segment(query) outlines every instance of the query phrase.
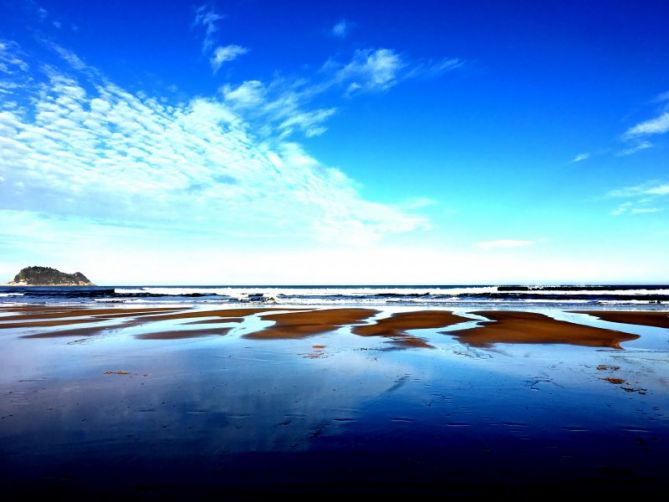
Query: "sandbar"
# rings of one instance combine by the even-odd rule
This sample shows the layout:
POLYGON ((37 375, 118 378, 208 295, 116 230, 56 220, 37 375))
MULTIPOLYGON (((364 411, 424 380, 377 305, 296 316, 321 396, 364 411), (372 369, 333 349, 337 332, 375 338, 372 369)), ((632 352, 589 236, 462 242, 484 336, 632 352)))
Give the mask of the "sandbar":
POLYGON ((618 323, 644 325, 665 328, 669 328, 669 312, 645 311, 575 311, 575 313, 588 314, 603 320, 618 323))
POLYGON ((227 327, 225 328, 202 329, 194 330, 173 330, 142 334, 136 335, 136 338, 146 340, 168 340, 179 339, 194 338, 206 336, 222 336, 228 334, 232 328, 227 327))
POLYGON ((461 342, 478 347, 487 347, 497 343, 534 344, 565 344, 594 347, 606 347, 620 349, 620 342, 636 340, 639 336, 612 330, 581 325, 563 321, 559 321, 539 313, 508 311, 478 311, 473 313, 487 318, 495 322, 487 322, 482 326, 460 331, 452 331, 444 333, 457 337, 461 342))
POLYGON ((275 324, 260 331, 245 335, 246 338, 259 339, 272 339, 301 338, 334 330, 342 326, 359 322, 379 313, 375 310, 362 308, 338 308, 334 309, 326 309, 261 315, 261 319, 274 321, 275 324))
MULTIPOLYGON (((120 317, 134 315, 145 315, 177 312, 185 309, 173 308, 126 308, 122 309, 112 308, 99 309, 73 308, 63 307, 56 310, 25 310, 25 314, 0 317, 0 321, 16 321, 44 319, 53 319, 71 317, 96 316, 109 316, 120 317)), ((11 308, 6 310, 13 311, 11 308)))
POLYGON ((450 311, 430 310, 425 310, 421 311, 405 312, 396 313, 387 318, 377 320, 374 324, 370 324, 356 327, 352 330, 354 334, 362 336, 382 336, 386 337, 403 336, 407 336, 407 330, 417 329, 440 328, 473 320, 454 314, 450 311))

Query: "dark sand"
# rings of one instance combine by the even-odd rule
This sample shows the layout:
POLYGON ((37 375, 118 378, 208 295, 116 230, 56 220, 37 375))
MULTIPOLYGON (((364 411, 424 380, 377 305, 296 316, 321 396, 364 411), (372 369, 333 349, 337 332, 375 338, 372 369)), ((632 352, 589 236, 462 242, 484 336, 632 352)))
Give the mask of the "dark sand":
MULTIPOLYGON (((564 346, 506 346, 504 351, 463 350, 451 339, 433 333, 428 340, 441 349, 429 351, 387 350, 383 337, 400 346, 430 346, 409 330, 448 326, 471 320, 444 311, 404 312, 368 325, 355 325, 377 313, 365 308, 316 310, 306 305, 299 313, 273 309, 188 310, 147 315, 109 309, 107 326, 76 325, 60 328, 5 331, 0 338, 0 485, 7 500, 60 496, 75 500, 181 500, 190 498, 251 499, 293 495, 297 499, 322 495, 446 497, 538 498, 550 493, 562 496, 659 498, 669 490, 669 423, 667 419, 666 350, 631 349, 623 355, 613 350, 588 350, 564 346), (252 342, 230 332, 223 344, 216 338, 230 331, 218 322, 230 322, 256 312, 277 324, 246 337, 275 339, 272 343, 252 342), (18 337, 86 336, 140 325, 139 337, 170 342, 137 340, 135 336, 70 345, 67 340, 22 340, 18 337), (293 340, 348 325, 363 338, 343 336, 335 340, 293 340), (193 343, 179 338, 204 337, 193 343)), ((636 336, 559 321, 537 314, 517 312, 478 312, 493 320, 480 328, 452 333, 465 343, 482 346, 498 343, 565 343, 610 348, 636 336)), ((76 306, 53 309, 71 315, 76 306)), ((66 322, 62 316, 42 320, 66 322)), ((42 307, 25 313, 50 312, 42 307)))
POLYGON ((592 327, 556 320, 542 314, 526 312, 502 311, 479 311, 473 313, 487 318, 496 322, 486 323, 482 326, 462 331, 452 331, 444 334, 456 336, 461 342, 478 347, 486 347, 498 343, 551 344, 565 344, 594 347, 607 347, 621 349, 620 342, 638 339, 639 336, 606 329, 592 327))
POLYGON ((243 317, 231 317, 227 318, 223 317, 222 318, 206 319, 187 322, 183 324, 191 325, 196 324, 216 324, 220 323, 239 322, 243 321, 243 317))
POLYGON ((78 319, 61 319, 41 321, 12 322, 8 323, 0 323, 0 329, 30 328, 43 327, 48 327, 66 325, 97 322, 100 322, 100 319, 92 318, 85 318, 81 319, 77 318, 78 319))
POLYGON ((658 312, 654 311, 650 312, 620 311, 575 311, 575 313, 588 314, 605 321, 628 324, 635 324, 665 328, 669 328, 669 312, 658 312))
POLYGON ((180 312, 169 314, 152 316, 148 319, 152 321, 174 320, 195 318, 208 317, 242 317, 272 310, 285 310, 283 309, 261 308, 239 308, 235 309, 198 310, 194 311, 180 312))
MULTIPOLYGON (((114 308, 96 309, 87 309, 66 307, 62 307, 57 310, 25 310, 26 314, 0 317, 0 322, 13 321, 28 321, 42 319, 51 319, 75 317, 94 316, 124 317, 131 315, 147 315, 181 311, 186 309, 168 308, 137 308, 131 309, 127 308, 121 309, 114 308)), ((14 311, 10 308, 5 311, 14 311)))
POLYGON ((20 338, 25 338, 29 339, 36 338, 48 338, 71 337, 85 337, 97 335, 107 331, 111 331, 126 327, 125 323, 112 326, 100 326, 80 328, 51 331, 27 335, 24 335, 20 338))
POLYGON ((168 340, 179 339, 194 338, 206 336, 222 336, 228 334, 232 328, 225 328, 202 329, 194 330, 173 330, 142 334, 136 336, 136 338, 146 340, 168 340))
MULTIPOLYGON (((0 318, 0 329, 66 326, 118 319, 124 321, 114 325, 26 334, 24 338, 44 338, 74 336, 90 336, 113 330, 160 321, 175 321, 186 320, 188 324, 201 324, 239 322, 247 315, 260 314, 263 320, 275 321, 275 325, 244 336, 253 339, 300 338, 335 330, 342 326, 353 325, 352 332, 360 336, 380 336, 390 338, 396 346, 432 348, 428 342, 419 337, 408 334, 408 330, 445 327, 472 320, 447 311, 433 310, 395 313, 390 317, 365 325, 355 325, 377 314, 377 310, 362 308, 304 309, 246 308, 203 310, 168 308, 103 308, 60 307, 56 310, 39 307, 40 310, 26 308, 21 314, 0 318)), ((620 348, 620 342, 636 339, 637 336, 612 330, 592 327, 556 320, 541 314, 524 312, 486 311, 476 313, 495 321, 473 329, 449 332, 464 343, 482 347, 497 343, 558 343, 598 347, 620 348)), ((665 327, 669 327, 669 315, 665 312, 588 312, 605 320, 665 327)), ((165 332, 156 330, 136 336, 141 339, 172 339, 227 334, 231 328, 206 328, 195 330, 183 330, 171 325, 165 332)))
POLYGON ((378 320, 373 324, 355 327, 352 333, 362 336, 379 336, 391 338, 396 346, 405 347, 434 348, 421 337, 409 335, 406 330, 434 328, 441 328, 472 320, 454 314, 448 311, 440 311, 431 310, 422 311, 395 313, 391 317, 378 320))
POLYGON ((342 326, 360 322, 376 314, 376 310, 360 308, 338 308, 334 309, 325 309, 277 314, 265 314, 260 317, 265 320, 275 321, 274 325, 263 330, 245 335, 246 338, 257 339, 272 339, 301 338, 334 330, 342 326))
POLYGON ((403 336, 407 335, 406 331, 414 329, 440 328, 463 322, 471 321, 472 319, 467 318, 456 315, 448 311, 426 310, 428 311, 403 312, 394 314, 388 318, 378 320, 373 324, 355 327, 352 333, 362 336, 382 336, 386 337, 403 336))

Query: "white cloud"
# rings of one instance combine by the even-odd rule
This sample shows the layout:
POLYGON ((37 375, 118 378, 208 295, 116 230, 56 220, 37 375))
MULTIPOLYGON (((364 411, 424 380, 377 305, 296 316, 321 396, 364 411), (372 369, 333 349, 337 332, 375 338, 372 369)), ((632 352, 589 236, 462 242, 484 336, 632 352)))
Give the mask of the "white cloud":
POLYGON ((627 138, 631 138, 640 136, 666 133, 669 129, 669 111, 665 111, 656 117, 640 123, 627 130, 624 136, 627 138))
POLYGON ((323 134, 326 130, 321 124, 336 112, 336 108, 330 108, 326 109, 319 109, 307 112, 293 114, 280 124, 279 128, 285 136, 292 134, 293 130, 297 128, 303 131, 306 137, 313 137, 323 134))
POLYGON ((246 81, 236 87, 233 87, 228 84, 224 86, 221 90, 223 94, 225 101, 234 106, 244 108, 258 105, 264 101, 265 97, 265 89, 263 83, 257 80, 252 80, 250 81, 246 81))
POLYGON ((589 153, 580 153, 575 156, 570 162, 572 163, 576 163, 584 161, 590 158, 591 154, 589 153))
POLYGON ((338 38, 346 38, 349 34, 354 25, 349 21, 342 19, 334 25, 330 31, 331 35, 338 38))
POLYGON ((606 195, 610 197, 618 198, 644 196, 645 195, 656 196, 669 195, 669 183, 658 184, 657 182, 647 182, 640 184, 621 188, 609 191, 606 195))
POLYGON ((651 142, 643 140, 639 142, 635 145, 618 152, 617 156, 628 156, 643 150, 649 149, 655 146, 651 142))
POLYGON ((646 214, 655 213, 663 211, 663 208, 653 207, 647 205, 649 201, 641 202, 626 202, 621 204, 611 212, 611 216, 620 216, 626 214, 646 214))
POLYGON ((232 61, 245 54, 249 51, 247 48, 237 45, 229 45, 225 46, 220 46, 215 49, 210 59, 210 63, 214 74, 216 74, 222 65, 226 62, 232 61))
POLYGON ((669 183, 659 184, 656 182, 648 182, 637 185, 625 187, 618 189, 612 190, 605 195, 611 198, 623 198, 632 199, 620 204, 610 212, 612 216, 620 216, 626 214, 645 214, 661 212, 666 209, 662 206, 665 196, 669 196, 669 183))
POLYGON ((132 221, 134 225, 199 233, 234 242, 311 243, 323 241, 364 244, 377 241, 387 235, 415 230, 425 224, 424 219, 391 206, 361 198, 354 182, 341 171, 324 165, 308 154, 300 144, 286 140, 283 133, 291 129, 302 129, 306 135, 320 134, 320 124, 335 111, 331 108, 308 110, 296 108, 286 115, 274 114, 276 133, 258 136, 245 115, 232 105, 260 101, 261 109, 272 103, 262 101, 263 87, 258 83, 223 90, 224 100, 197 98, 182 104, 164 104, 160 99, 134 94, 85 70, 75 77, 50 70, 48 84, 21 89, 30 96, 24 109, 1 109, 6 102, 0 100, 0 149, 0 174, 5 180, 0 186, 0 208, 27 211, 42 211, 66 217, 83 216, 111 225, 132 221))
POLYGON ((11 41, 0 40, 0 74, 12 75, 15 74, 28 71, 29 67, 28 63, 24 59, 25 57, 17 44, 11 41))
POLYGON ((482 241, 477 243, 477 247, 484 249, 508 249, 524 247, 530 246, 534 244, 534 241, 527 240, 505 239, 498 240, 482 241))
POLYGON ((408 65, 400 55, 390 49, 364 50, 356 50, 351 61, 335 73, 335 80, 339 82, 348 82, 347 93, 377 91, 387 90, 397 84, 399 72, 408 65))
POLYGON ((206 3, 196 8, 195 14, 195 18, 192 26, 201 28, 204 32, 202 51, 207 52, 213 47, 215 35, 219 29, 217 24, 226 17, 215 11, 212 5, 206 3))
POLYGON ((646 189, 644 193, 648 195, 669 195, 669 184, 664 184, 662 185, 657 185, 646 189))

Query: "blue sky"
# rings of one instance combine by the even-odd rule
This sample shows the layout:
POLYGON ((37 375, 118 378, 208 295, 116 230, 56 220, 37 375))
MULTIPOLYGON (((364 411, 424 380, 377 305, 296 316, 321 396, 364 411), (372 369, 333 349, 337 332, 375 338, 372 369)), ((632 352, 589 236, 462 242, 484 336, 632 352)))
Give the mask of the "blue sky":
POLYGON ((9 279, 20 268, 33 263, 83 271, 99 283, 203 284, 408 283, 669 282, 669 31, 667 2, 594 2, 466 1, 405 3, 224 1, 216 2, 94 2, 25 0, 0 3, 0 280, 9 279))

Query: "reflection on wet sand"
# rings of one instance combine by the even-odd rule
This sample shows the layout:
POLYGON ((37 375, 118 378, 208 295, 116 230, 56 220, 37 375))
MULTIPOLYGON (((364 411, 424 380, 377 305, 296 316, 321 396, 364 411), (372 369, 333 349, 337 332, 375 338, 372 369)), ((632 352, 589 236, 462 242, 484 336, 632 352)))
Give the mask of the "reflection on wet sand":
POLYGON ((163 340, 180 339, 193 338, 205 336, 222 336, 228 334, 232 328, 228 327, 224 328, 215 328, 191 330, 170 330, 139 334, 136 338, 147 340, 163 340))
MULTIPOLYGON (((478 312, 492 321, 482 327, 464 331, 457 324, 472 320, 446 311, 400 311, 378 320, 375 310, 363 308, 317 310, 307 305, 297 312, 280 309, 191 309, 147 314, 145 309, 106 309, 93 315, 100 325, 4 330, 0 335, 0 484, 7 499, 23 499, 19 495, 69 494, 73 500, 85 498, 149 499, 220 498, 323 493, 380 495, 397 492, 430 496, 542 496, 560 489, 599 496, 629 492, 637 497, 667 487, 669 424, 667 417, 666 350, 587 350, 569 345, 507 346, 501 351, 462 347, 458 341, 479 347, 501 342, 562 344, 615 347, 632 335, 557 321, 540 314, 516 312, 478 312), (75 340, 22 340, 27 337, 86 336, 105 332, 114 336, 75 340), (434 350, 388 350, 388 341, 408 347, 438 347, 434 350), (458 330, 454 339, 432 330, 446 327, 458 330), (203 337, 195 343, 180 338, 203 337), (248 338, 274 340, 265 344, 248 338)), ((42 320, 84 319, 92 309, 58 307, 65 317, 47 317, 42 320)))
POLYGON ((456 336, 459 341, 473 346, 486 347, 497 343, 542 344, 565 344, 595 347, 607 347, 621 349, 620 342, 636 340, 640 336, 612 330, 581 325, 563 321, 559 321, 539 313, 507 311, 479 311, 473 313, 482 316, 495 322, 486 322, 483 326, 461 331, 451 331, 445 334, 456 336))
POLYGON ((644 325, 665 328, 669 328, 669 312, 646 311, 576 311, 574 313, 588 314, 603 320, 618 323, 644 325))
POLYGON ((358 323, 378 313, 376 310, 360 308, 338 308, 336 309, 325 309, 297 312, 270 314, 262 314, 261 319, 274 321, 275 324, 260 331, 245 335, 246 338, 259 339, 300 338, 334 330, 342 326, 358 323))
MULTIPOLYGON (((131 315, 135 316, 157 314, 185 310, 181 308, 120 308, 88 309, 65 307, 62 308, 45 310, 41 308, 38 310, 23 310, 24 314, 6 316, 0 317, 0 321, 26 321, 42 319, 81 317, 101 316, 124 316, 131 315)), ((10 312, 15 311, 14 309, 3 309, 10 312)))
MULTIPOLYGON (((420 329, 438 329, 472 320, 445 310, 431 310, 396 312, 388 317, 361 324, 377 314, 377 310, 365 308, 298 309, 262 308, 194 309, 186 307, 136 308, 87 308, 62 306, 55 308, 41 306, 37 307, 13 307, 0 310, 11 315, 0 316, 0 329, 33 329, 22 336, 26 338, 52 338, 74 336, 86 337, 131 327, 143 326, 144 332, 135 333, 138 339, 172 339, 202 336, 218 336, 228 334, 232 327, 214 327, 222 323, 242 323, 246 317, 258 314, 263 321, 273 321, 272 325, 243 335, 250 339, 296 339, 332 331, 344 326, 350 326, 352 334, 369 337, 386 337, 396 346, 432 348, 430 342, 408 331, 420 329), (98 323, 91 327, 52 330, 47 328, 98 323), (188 325, 215 325, 201 329, 191 329, 188 325), (46 328, 42 331, 34 332, 34 328, 46 328)), ((462 342, 472 346, 486 347, 496 343, 552 343, 599 347, 621 348, 619 344, 639 337, 617 331, 556 320, 539 313, 506 311, 482 311, 473 313, 491 320, 481 326, 448 332, 462 342)), ((665 312, 588 312, 605 320, 663 327, 669 326, 669 315, 665 312)))

